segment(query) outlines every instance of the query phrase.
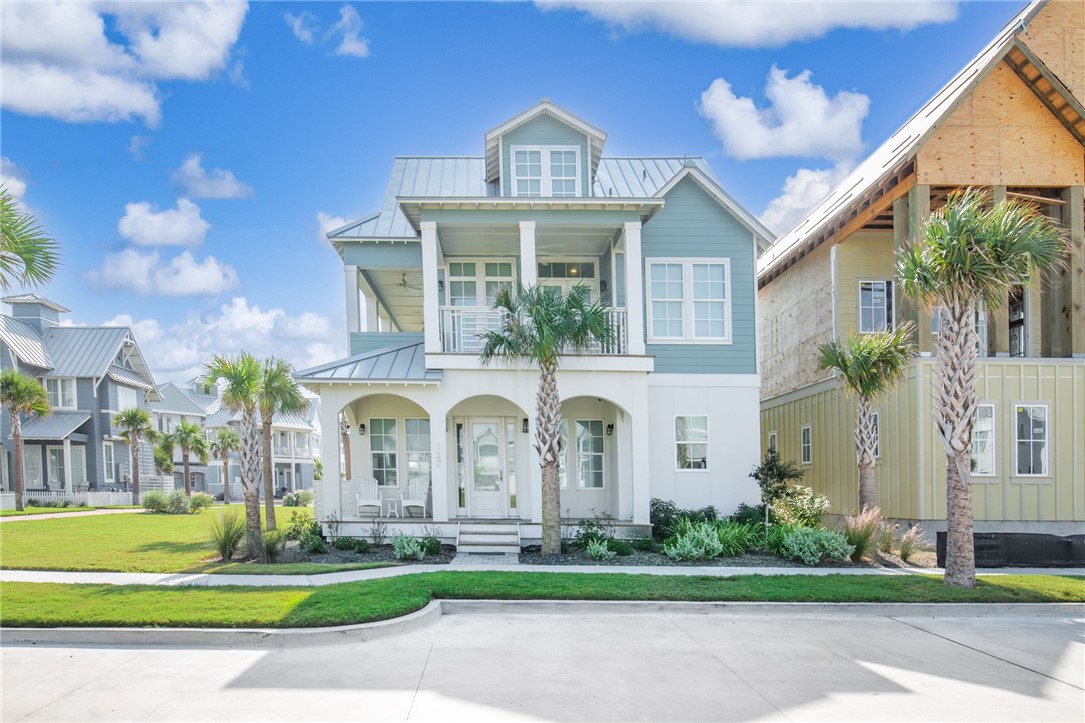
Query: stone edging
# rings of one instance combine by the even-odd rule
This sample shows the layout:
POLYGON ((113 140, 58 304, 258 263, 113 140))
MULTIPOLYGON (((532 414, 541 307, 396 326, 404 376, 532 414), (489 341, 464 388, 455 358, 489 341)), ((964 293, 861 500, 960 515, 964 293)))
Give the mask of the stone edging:
POLYGON ((789 615, 835 615, 851 617, 879 616, 942 617, 958 614, 973 617, 1036 615, 1059 617, 1085 617, 1085 603, 811 603, 737 602, 623 601, 527 600, 433 600, 420 610, 392 620, 335 627, 280 629, 180 628, 0 628, 0 641, 4 645, 143 645, 193 647, 272 649, 364 642, 419 630, 435 622, 443 615, 468 614, 542 614, 621 615, 657 613, 748 616, 789 615))

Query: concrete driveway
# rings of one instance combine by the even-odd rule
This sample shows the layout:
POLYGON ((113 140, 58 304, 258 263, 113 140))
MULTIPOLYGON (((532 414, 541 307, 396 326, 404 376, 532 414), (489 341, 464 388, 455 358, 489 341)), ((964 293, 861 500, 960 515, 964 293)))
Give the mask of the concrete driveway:
POLYGON ((374 642, 269 650, 207 650, 152 647, 5 647, 2 653, 2 720, 643 720, 869 720, 1082 721, 1085 717, 1085 621, 1080 607, 1018 612, 995 607, 923 614, 879 609, 861 613, 774 607, 732 611, 618 614, 587 605, 560 612, 493 612, 449 613, 427 628, 374 642))

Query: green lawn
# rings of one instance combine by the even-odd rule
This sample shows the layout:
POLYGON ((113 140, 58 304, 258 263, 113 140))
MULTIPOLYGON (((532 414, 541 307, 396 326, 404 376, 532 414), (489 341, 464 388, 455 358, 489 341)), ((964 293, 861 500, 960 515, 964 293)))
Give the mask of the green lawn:
MULTIPOLYGON (((90 516, 0 525, 0 568, 73 571, 104 571, 169 573, 207 571, 208 561, 218 558, 208 540, 208 526, 222 508, 213 508, 196 514, 186 515, 137 514, 90 516)), ((294 508, 276 508, 276 520, 280 526, 284 526, 294 508)), ((243 505, 232 505, 237 514, 243 514, 243 505)))
POLYGON ((370 622, 401 616, 424 607, 432 598, 474 599, 833 602, 875 602, 950 603, 1085 602, 1085 578, 1046 576, 996 576, 981 579, 976 590, 947 589, 938 576, 787 576, 687 577, 651 575, 448 571, 312 588, 176 587, 0 583, 0 625, 16 627, 99 626, 264 627, 310 627, 370 622))
POLYGON ((28 516, 45 514, 85 512, 96 510, 109 509, 142 509, 138 506, 121 506, 79 507, 58 508, 44 507, 29 507, 21 511, 15 510, 0 510, 0 517, 28 516))

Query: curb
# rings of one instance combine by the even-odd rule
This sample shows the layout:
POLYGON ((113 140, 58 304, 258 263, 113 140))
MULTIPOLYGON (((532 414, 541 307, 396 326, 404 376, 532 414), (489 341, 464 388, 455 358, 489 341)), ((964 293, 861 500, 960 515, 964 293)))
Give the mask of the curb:
POLYGON ((1085 603, 939 603, 830 603, 623 601, 453 600, 431 600, 423 609, 395 619, 338 627, 278 629, 184 628, 0 628, 0 641, 5 646, 25 646, 44 645, 69 646, 141 645, 239 649, 277 649, 365 642, 420 630, 436 622, 444 615, 497 614, 540 614, 627 615, 656 613, 743 616, 793 616, 797 615, 861 617, 1004 617, 1029 616, 1085 618, 1085 603))

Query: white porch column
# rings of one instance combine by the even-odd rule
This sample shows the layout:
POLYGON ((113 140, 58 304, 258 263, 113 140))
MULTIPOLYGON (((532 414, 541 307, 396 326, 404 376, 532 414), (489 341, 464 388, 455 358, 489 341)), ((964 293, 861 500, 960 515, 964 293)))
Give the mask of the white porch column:
POLYGON ((520 268, 520 282, 526 286, 536 285, 537 281, 536 242, 535 236, 536 230, 536 221, 521 221, 519 225, 520 231, 520 253, 521 257, 520 268))
POLYGON ((344 272, 347 329, 351 333, 361 331, 360 300, 358 278, 358 268, 354 265, 345 265, 344 272))
POLYGON ((632 478, 632 517, 634 523, 646 524, 650 521, 649 512, 651 494, 650 487, 649 451, 650 444, 649 425, 649 412, 647 394, 641 395, 630 406, 628 418, 631 423, 631 467, 630 474, 632 478))
POLYGON ((455 453, 446 449, 448 437, 448 416, 449 410, 442 405, 433 405, 428 408, 430 424, 431 464, 431 511, 433 523, 449 521, 450 492, 456 485, 455 479, 449 474, 454 467, 449 458, 455 453))
POLYGON ((340 405, 338 395, 324 387, 320 390, 321 398, 319 413, 322 434, 321 443, 321 456, 323 467, 322 479, 314 482, 314 487, 319 486, 317 498, 319 503, 315 514, 318 520, 325 519, 333 512, 342 519, 341 490, 341 482, 339 418, 340 405))
POLYGON ((369 332, 376 332, 380 331, 378 312, 379 312, 379 306, 375 296, 364 295, 364 316, 365 320, 364 331, 369 332))
POLYGON ((632 520, 634 516, 633 493, 633 472, 635 468, 633 462, 634 446, 630 416, 619 409, 616 420, 617 463, 617 517, 621 520, 632 520))
POLYGON ((626 289, 626 300, 629 346, 628 353, 632 355, 645 355, 645 349, 643 291, 643 264, 641 252, 641 223, 637 221, 624 223, 623 236, 625 259, 626 289))
POLYGON ((421 234, 424 310, 424 336, 426 353, 439 353, 441 349, 440 328, 440 310, 437 291, 438 281, 438 267, 441 261, 441 251, 436 222, 424 221, 420 223, 421 234))
POLYGON ((71 462, 71 442, 69 438, 63 439, 63 454, 64 476, 64 489, 68 492, 74 492, 72 463, 71 462))

